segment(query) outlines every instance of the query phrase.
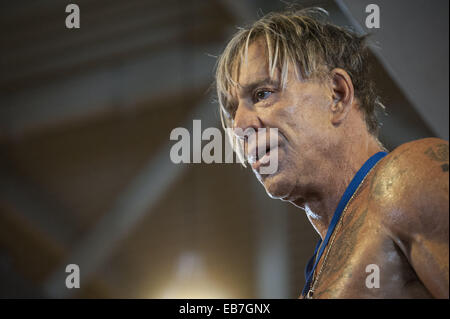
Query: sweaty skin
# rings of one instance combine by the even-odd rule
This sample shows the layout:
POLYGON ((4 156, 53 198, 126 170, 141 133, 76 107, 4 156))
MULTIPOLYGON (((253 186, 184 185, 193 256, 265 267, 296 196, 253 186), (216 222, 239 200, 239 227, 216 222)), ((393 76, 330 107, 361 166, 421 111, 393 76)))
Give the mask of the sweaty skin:
POLYGON ((449 298, 449 232, 449 207, 448 142, 434 138, 429 138, 401 145, 380 161, 367 177, 357 196, 348 207, 345 215, 336 229, 336 237, 324 266, 324 258, 330 245, 326 248, 318 265, 316 273, 323 269, 312 298, 449 298), (372 271, 366 272, 366 267, 373 263, 379 267, 379 288, 367 288, 366 279, 372 271))
MULTIPOLYGON (((336 237, 324 266, 323 261, 328 252, 330 241, 323 254, 317 268, 321 274, 312 298, 449 298, 449 235, 448 231, 449 223, 449 176, 448 143, 440 139, 430 138, 407 143, 390 152, 370 173, 343 215, 335 230, 336 237), (366 278, 373 273, 365 271, 368 265, 378 265, 380 279, 378 288, 366 287, 366 278)), ((287 201, 304 210, 313 227, 324 238, 336 207, 351 179, 369 157, 383 149, 377 140, 368 130, 350 77, 346 71, 338 68, 330 70, 330 80, 301 79, 296 76, 291 65, 286 87, 282 89, 280 85, 280 71, 270 77, 265 41, 258 39, 249 44, 247 62, 242 63, 234 76, 239 85, 230 92, 235 98, 228 107, 237 133, 250 128, 276 128, 279 134, 278 155, 278 172, 264 176, 253 166, 254 173, 270 197, 287 201)), ((235 133, 237 138, 241 138, 248 149, 246 137, 235 133)))

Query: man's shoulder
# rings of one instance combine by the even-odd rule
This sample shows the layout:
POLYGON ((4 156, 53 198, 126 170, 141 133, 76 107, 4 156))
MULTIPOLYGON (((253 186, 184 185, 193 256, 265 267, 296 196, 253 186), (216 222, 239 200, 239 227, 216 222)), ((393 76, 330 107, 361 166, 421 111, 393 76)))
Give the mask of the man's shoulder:
POLYGON ((436 138, 427 138, 403 144, 388 154, 377 166, 372 178, 370 195, 372 204, 377 209, 384 224, 393 230, 403 231, 407 230, 414 231, 425 220, 431 219, 429 225, 433 224, 432 220, 440 220, 437 215, 448 214, 448 200, 449 184, 448 180, 449 154, 449 145, 447 141, 436 138))
POLYGON ((414 168, 425 168, 429 164, 448 163, 449 151, 449 145, 447 141, 439 138, 425 138, 406 143, 399 146, 390 153, 386 158, 392 158, 394 162, 398 160, 397 165, 414 168))
POLYGON ((374 190, 381 192, 389 193, 392 191, 399 191, 409 185, 417 187, 428 180, 438 176, 445 176, 441 173, 447 173, 449 168, 449 145, 447 141, 437 138, 426 138, 406 143, 399 146, 388 154, 379 164, 374 179, 379 182, 382 187, 374 190), (422 183, 417 186, 416 183, 422 183))

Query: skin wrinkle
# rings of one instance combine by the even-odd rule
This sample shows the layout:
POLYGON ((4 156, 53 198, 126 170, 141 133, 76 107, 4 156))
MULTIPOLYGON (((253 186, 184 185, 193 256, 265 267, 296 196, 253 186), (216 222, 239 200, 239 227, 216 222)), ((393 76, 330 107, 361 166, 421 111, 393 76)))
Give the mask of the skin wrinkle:
MULTIPOLYGON (((367 131, 360 129, 366 127, 354 98, 349 98, 345 107, 356 110, 345 115, 356 119, 341 126, 339 121, 332 123, 334 114, 330 112, 330 107, 338 97, 330 86, 313 82, 297 81, 290 72, 287 88, 281 93, 274 93, 263 103, 252 107, 249 102, 248 93, 237 88, 238 109, 234 121, 234 125, 244 130, 248 127, 276 127, 282 135, 286 137, 286 143, 279 148, 279 171, 274 176, 262 177, 266 190, 272 197, 290 201, 302 208, 305 203, 305 197, 309 197, 309 207, 316 214, 322 216, 321 221, 315 227, 320 230, 320 234, 323 238, 337 202, 354 174, 368 157, 380 149, 378 143, 367 131), (329 139, 336 126, 339 126, 339 133, 350 136, 350 132, 361 132, 354 137, 362 142, 364 151, 360 157, 353 155, 354 161, 348 161, 348 157, 339 150, 344 149, 346 154, 355 154, 354 145, 343 143, 342 139, 329 139), (315 176, 318 171, 327 172, 326 179, 319 184, 315 176), (296 159, 307 158, 307 161, 300 161, 296 159), (285 106, 292 106, 287 111, 285 106), (309 133, 302 139, 305 132, 309 133), (325 159, 319 162, 317 158, 325 159), (340 177, 335 176, 338 171, 340 177), (308 190, 305 195, 303 189, 308 190), (266 107, 269 102, 271 107, 266 107)), ((235 81, 245 88, 249 83, 268 77, 269 67, 266 59, 265 45, 263 41, 255 41, 249 47, 247 65, 241 66, 239 76, 235 81)))
MULTIPOLYGON (((324 256, 330 248, 329 259, 323 265, 323 255, 316 269, 324 268, 314 296, 322 298, 448 298, 448 143, 439 139, 430 138, 404 144, 392 151, 378 163, 368 176, 357 195, 348 208, 348 215, 344 216, 333 247, 326 246, 324 256), (365 286, 366 273, 364 268, 369 264, 376 264, 380 267, 381 285, 380 289, 370 289, 365 286)), ((253 38, 248 44, 245 65, 233 66, 233 81, 237 85, 229 90, 233 96, 235 108, 232 121, 234 128, 277 128, 280 134, 278 171, 270 175, 262 175, 254 168, 254 173, 270 197, 287 201, 302 209, 316 231, 324 238, 335 209, 344 191, 355 174, 367 159, 384 148, 369 128, 359 100, 355 95, 352 79, 344 69, 336 68, 328 71, 327 76, 300 79, 291 71, 301 66, 289 64, 285 88, 265 86, 254 89, 269 90, 262 100, 254 100, 252 92, 241 90, 250 83, 271 77, 280 84, 283 71, 278 67, 273 70, 268 57, 267 44, 263 38, 253 38)), ((309 56, 307 60, 311 63, 317 62, 309 56)))

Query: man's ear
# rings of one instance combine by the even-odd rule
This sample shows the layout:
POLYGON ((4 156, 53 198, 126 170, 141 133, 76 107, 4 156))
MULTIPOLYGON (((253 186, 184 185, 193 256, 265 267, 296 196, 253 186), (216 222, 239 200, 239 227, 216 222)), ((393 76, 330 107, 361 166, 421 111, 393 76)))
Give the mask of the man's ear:
POLYGON ((348 73, 344 70, 340 68, 335 68, 330 73, 331 77, 332 93, 333 102, 331 106, 331 120, 332 124, 336 126, 340 125, 345 118, 352 107, 354 98, 354 89, 352 81, 348 73))

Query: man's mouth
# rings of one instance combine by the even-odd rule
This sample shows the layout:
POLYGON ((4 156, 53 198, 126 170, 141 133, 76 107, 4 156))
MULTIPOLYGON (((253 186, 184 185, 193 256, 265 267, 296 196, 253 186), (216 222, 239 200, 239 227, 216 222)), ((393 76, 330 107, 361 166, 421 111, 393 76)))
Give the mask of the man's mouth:
POLYGON ((271 160, 270 157, 271 151, 275 150, 278 146, 276 146, 271 149, 270 147, 267 148, 265 154, 262 156, 258 158, 256 158, 256 161, 252 162, 249 161, 251 165, 253 170, 258 171, 261 166, 263 165, 267 165, 270 161, 271 160))
POLYGON ((260 147, 259 149, 257 145, 249 148, 247 159, 251 166, 252 166, 253 170, 257 171, 260 167, 264 165, 268 165, 272 159, 270 156, 272 152, 276 150, 278 147, 278 143, 274 145, 270 145, 268 142, 267 144, 260 146, 264 148, 264 152, 260 147))
POLYGON ((252 147, 249 147, 247 157, 248 162, 252 165, 258 162, 265 156, 269 153, 270 153, 270 145, 268 145, 262 146, 266 148, 265 149, 264 153, 261 152, 261 148, 256 145, 252 147))
POLYGON ((258 171, 261 166, 266 166, 271 165, 274 160, 278 161, 278 156, 276 156, 278 152, 278 148, 280 145, 279 133, 277 129, 270 129, 269 133, 268 135, 266 129, 262 132, 258 132, 254 135, 250 136, 246 144, 246 156, 249 163, 252 166, 253 170, 258 171))

